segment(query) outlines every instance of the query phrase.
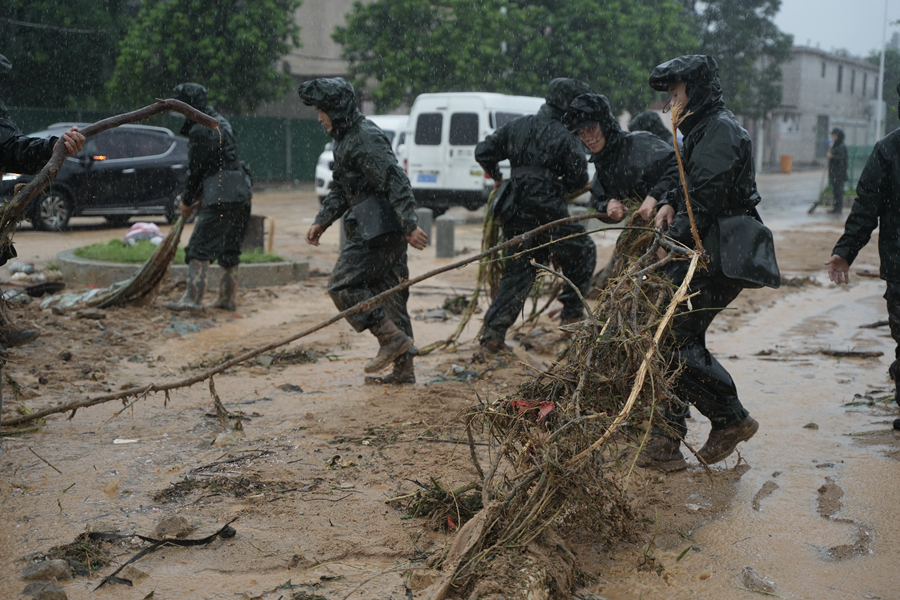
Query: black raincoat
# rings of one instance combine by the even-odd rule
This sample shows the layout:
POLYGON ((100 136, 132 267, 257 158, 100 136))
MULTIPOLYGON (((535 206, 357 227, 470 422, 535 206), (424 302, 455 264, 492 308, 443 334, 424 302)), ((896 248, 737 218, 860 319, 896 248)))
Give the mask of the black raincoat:
POLYGON ((605 146, 600 152, 591 156, 590 160, 595 166, 595 174, 591 184, 591 204, 599 212, 605 212, 607 203, 614 198, 624 203, 628 198, 637 198, 640 202, 649 195, 659 200, 677 181, 673 179, 673 173, 677 175, 677 170, 674 148, 653 134, 643 131, 631 133, 623 131, 613 113, 606 97, 594 94, 585 94, 575 99, 566 113, 564 121, 569 129, 574 132, 598 122, 606 138, 605 146))
MULTIPOLYGON (((715 61, 710 56, 691 55, 674 59, 655 68, 650 77, 650 86, 664 92, 671 83, 685 82, 688 103, 684 110, 692 112, 679 126, 684 135, 684 156, 686 181, 696 222, 703 245, 710 257, 709 270, 697 269, 689 287, 696 295, 692 297, 690 309, 683 307, 675 317, 672 330, 674 348, 682 371, 673 390, 683 404, 666 406, 667 420, 676 433, 683 437, 686 432, 685 416, 688 404, 693 404, 711 421, 713 429, 723 429, 741 422, 749 414, 739 400, 734 382, 727 371, 706 348, 705 333, 715 316, 737 297, 746 284, 742 280, 726 276, 722 270, 722 254, 753 256, 755 248, 722 248, 719 220, 731 215, 756 215, 755 206, 761 201, 756 186, 750 137, 725 107, 715 61)), ((671 203, 676 209, 676 217, 667 234, 691 248, 694 244, 681 184, 668 191, 659 204, 671 203)), ((674 261, 666 272, 676 285, 684 280, 687 270, 686 261, 674 261)), ((770 266, 777 271, 773 253, 770 266)))
POLYGON ((663 140, 671 146, 674 145, 672 132, 664 125, 658 113, 649 110, 639 114, 631 119, 628 126, 630 132, 644 131, 649 132, 663 140))
POLYGON ((830 150, 831 155, 828 163, 829 175, 833 189, 842 188, 846 183, 848 176, 848 152, 845 143, 845 135, 843 130, 837 128, 832 131, 837 135, 837 139, 833 144, 830 150))
MULTIPOLYGON (((409 276, 407 264, 407 236, 417 228, 414 197, 407 176, 398 165, 389 141, 381 129, 361 114, 357 106, 354 87, 343 78, 323 78, 301 83, 298 93, 303 102, 325 112, 332 121, 331 136, 334 140, 334 185, 324 200, 314 223, 326 228, 343 216, 346 243, 331 274, 328 286, 329 294, 339 310, 344 310, 397 285, 409 276), (362 233, 370 224, 362 220, 373 218, 366 208, 374 194, 395 213, 398 229, 369 240, 362 233)), ((347 321, 359 332, 389 319, 408 336, 413 337, 411 322, 406 308, 409 290, 391 296, 372 310, 347 317, 347 321)))
POLYGON ((6 172, 35 174, 41 170, 49 161, 52 155, 53 148, 58 138, 54 137, 47 139, 25 137, 12 120, 0 117, 0 172, 6 172))
MULTIPOLYGON (((508 158, 512 168, 512 177, 498 188, 493 209, 507 239, 544 224, 568 216, 567 196, 583 188, 588 181, 586 161, 582 144, 561 124, 563 116, 573 98, 590 91, 588 85, 572 79, 559 78, 551 81, 545 103, 536 115, 518 117, 490 135, 476 146, 475 158, 490 176, 498 181, 503 177, 497 164, 508 158)), ((503 340, 507 329, 513 324, 524 304, 528 291, 536 276, 536 268, 529 263, 532 258, 545 265, 551 257, 556 259, 565 274, 583 293, 587 292, 596 262, 596 246, 587 236, 579 236, 538 251, 504 261, 504 270, 498 293, 485 317, 485 339, 503 340)), ((528 245, 532 248, 585 230, 580 222, 555 229, 529 241, 528 245)), ((576 293, 567 287, 559 297, 564 306, 562 316, 563 321, 575 319, 584 313, 576 293)))
POLYGON ((176 86, 172 96, 217 119, 219 129, 212 129, 187 119, 179 133, 188 137, 188 174, 182 201, 186 205, 191 206, 198 198, 202 200, 195 227, 185 251, 185 260, 217 261, 222 268, 236 267, 240 262, 241 248, 250 219, 252 194, 250 174, 238 158, 237 141, 230 123, 209 105, 206 88, 196 83, 187 83, 176 86))

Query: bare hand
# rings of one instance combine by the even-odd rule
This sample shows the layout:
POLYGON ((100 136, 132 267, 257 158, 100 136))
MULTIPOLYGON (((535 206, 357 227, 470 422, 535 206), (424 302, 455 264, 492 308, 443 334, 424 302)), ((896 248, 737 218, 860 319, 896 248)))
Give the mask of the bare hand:
POLYGON ((73 126, 68 130, 57 140, 56 145, 62 143, 65 145, 68 157, 73 157, 83 149, 85 141, 85 137, 79 132, 77 126, 73 126))
POLYGON ((178 209, 181 216, 186 220, 188 219, 195 210, 201 203, 201 199, 197 198, 194 203, 190 205, 186 205, 182 202, 179 202, 178 209))
POLYGON ((503 180, 501 179, 499 180, 493 180, 493 189, 498 189, 499 187, 503 182, 503 180))
POLYGON ((656 207, 657 199, 649 195, 644 199, 637 213, 645 220, 650 221, 652 214, 656 207))
POLYGON ((849 283, 849 262, 844 258, 835 254, 824 264, 830 267, 828 273, 831 281, 838 284, 845 283, 849 283))
POLYGON ((628 209, 618 199, 612 199, 608 201, 606 208, 606 214, 608 218, 615 222, 621 221, 624 217, 628 209))
POLYGON ((654 222, 655 228, 660 228, 664 231, 668 229, 674 221, 675 215, 675 210, 671 205, 665 204, 657 212, 654 222))
POLYGON ((313 224, 308 231, 306 238, 306 242, 311 245, 319 246, 320 242, 320 238, 325 230, 321 225, 317 224, 313 224))
POLYGON ((418 250, 422 250, 428 245, 428 235, 420 228, 416 226, 416 229, 408 235, 406 237, 409 244, 414 248, 418 250))

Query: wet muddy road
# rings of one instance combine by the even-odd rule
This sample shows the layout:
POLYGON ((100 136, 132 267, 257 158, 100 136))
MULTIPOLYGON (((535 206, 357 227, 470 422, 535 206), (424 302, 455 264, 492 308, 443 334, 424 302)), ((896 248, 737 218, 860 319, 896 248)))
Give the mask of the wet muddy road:
MULTIPOLYGON (((64 585, 69 598, 234 598, 287 598, 302 591, 332 599, 406 598, 404 572, 418 552, 434 550, 443 540, 383 501, 409 492, 432 475, 448 486, 468 482, 475 476, 465 448, 449 443, 462 432, 456 417, 475 397, 502 394, 527 372, 517 363, 488 374, 476 383, 459 381, 457 367, 485 369, 471 362, 473 347, 417 360, 418 385, 402 390, 360 386, 364 361, 376 350, 375 341, 339 323, 302 341, 321 356, 316 363, 279 366, 251 364, 216 377, 216 388, 228 408, 247 415, 244 436, 227 438, 213 416, 205 384, 173 393, 167 405, 159 394, 116 416, 123 406, 114 403, 80 411, 73 420, 51 416, 39 433, 5 439, 0 464, 0 598, 16 598, 27 582, 19 580, 24 555, 70 542, 88 526, 150 535, 162 517, 182 515, 196 528, 193 537, 206 536, 237 515, 237 537, 197 549, 165 548, 135 565, 147 574, 130 587, 115 585, 91 592, 99 581, 79 578, 64 585)), ((816 278, 821 285, 746 291, 732 310, 717 318, 709 337, 710 347, 732 373, 745 405, 762 426, 754 439, 740 446, 741 466, 732 458, 716 468, 734 476, 733 490, 717 498, 694 458, 687 472, 645 478, 648 489, 679 501, 665 508, 672 530, 658 533, 653 551, 665 571, 639 571, 636 559, 654 536, 652 525, 642 543, 601 550, 584 565, 598 582, 585 590, 608 600, 761 598, 745 588, 744 570, 749 567, 784 598, 895 598, 894 563, 900 549, 896 510, 900 441, 890 429, 898 407, 877 400, 893 393, 887 372, 894 350, 887 328, 859 328, 886 318, 882 281, 858 273, 878 270, 874 238, 851 270, 852 285, 841 289, 827 283, 823 263, 843 224, 825 214, 805 214, 822 174, 761 175, 764 217, 774 230, 784 276, 816 278), (821 350, 883 352, 876 358, 834 358, 821 350)), ((105 327, 122 331, 128 340, 105 344, 109 337, 97 332, 67 346, 105 365, 97 379, 53 378, 55 358, 65 346, 40 314, 31 313, 46 335, 11 358, 10 373, 27 385, 24 404, 31 408, 149 380, 171 381, 194 374, 179 367, 279 339, 335 313, 318 277, 304 284, 243 292, 239 314, 207 316, 208 326, 186 335, 164 335, 169 318, 160 307, 111 312, 105 327), (35 383, 30 369, 51 374, 47 385, 35 383), (133 352, 156 360, 127 361, 133 352)), ((319 249, 301 241, 316 208, 313 194, 274 191, 255 198, 255 211, 276 218, 276 252, 330 270, 338 238, 332 229, 319 249)), ((22 231, 16 236, 20 254, 46 260, 54 247, 106 240, 125 231, 88 227, 61 235, 22 231)), ((409 307, 415 314, 441 306, 445 297, 471 288, 475 272, 461 269, 414 290, 409 307)), ((456 326, 453 321, 415 320, 419 343, 443 338, 456 326)), ((410 256, 414 276, 447 262, 428 251, 410 256)), ((477 225, 458 228, 457 247, 477 248, 480 230, 477 225)), ((688 441, 699 448, 709 425, 695 410, 688 441)), ((113 548, 119 565, 143 546, 127 542, 113 548)), ((595 235, 603 258, 616 238, 613 233, 595 235)), ((519 351, 524 362, 548 360, 519 351)))

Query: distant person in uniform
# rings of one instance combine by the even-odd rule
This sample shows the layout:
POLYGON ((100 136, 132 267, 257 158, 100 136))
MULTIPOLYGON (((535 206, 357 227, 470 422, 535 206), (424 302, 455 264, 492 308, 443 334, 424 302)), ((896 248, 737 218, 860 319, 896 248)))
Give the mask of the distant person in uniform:
MULTIPOLYGON (((422 251, 428 243, 428 235, 418 226, 413 194, 408 178, 397 162, 388 139, 380 128, 362 115, 357 106, 354 87, 343 78, 322 78, 302 83, 297 91, 304 104, 315 107, 319 121, 334 140, 334 182, 306 236, 307 243, 318 246, 321 236, 328 227, 343 216, 346 240, 328 282, 328 291, 336 307, 342 311, 364 302, 408 279, 407 245, 422 251)), ((366 377, 366 383, 411 384, 416 382, 413 361, 416 352, 407 304, 409 293, 408 288, 365 310, 345 318, 357 332, 368 330, 378 339, 379 353, 364 366, 365 373, 377 373, 392 364, 391 374, 366 377)))
POLYGON ((841 128, 834 128, 831 133, 832 143, 827 153, 829 178, 833 194, 833 206, 830 212, 833 214, 841 214, 843 207, 843 198, 844 188, 848 179, 848 153, 847 148, 844 142, 846 136, 841 128))
MULTIPOLYGON (((50 161, 55 146, 61 142, 65 145, 68 157, 73 157, 83 149, 85 139, 75 126, 66 131, 60 138, 54 137, 47 139, 26 137, 8 116, 3 106, 3 116, 0 116, 0 172, 36 174, 50 161)), ((6 312, 5 302, 0 299, 0 347, 5 348, 18 346, 34 340, 40 335, 39 331, 19 328, 12 324, 6 312)), ((10 61, 4 56, 0 54, 0 86, 4 82, 12 68, 10 61)), ((0 257, 0 265, 6 264, 8 260, 16 256, 14 247, 10 245, 6 254, 0 257)))
MULTIPOLYGON (((587 84, 573 79, 557 78, 550 82, 544 104, 535 115, 527 115, 514 119, 477 144, 474 157, 498 187, 493 210, 494 217, 500 222, 505 239, 509 239, 547 223, 568 217, 568 196, 584 188, 588 181, 587 168, 583 147, 561 121, 572 100, 590 90, 587 84), (504 182, 498 164, 507 158, 511 165, 511 180, 504 182)), ((543 233, 527 241, 521 250, 548 244, 551 240, 575 236, 535 251, 505 258, 498 292, 484 318, 484 330, 480 343, 485 351, 494 353, 504 349, 507 330, 513 325, 522 309, 538 270, 530 261, 547 264, 552 257, 559 263, 563 273, 586 296, 596 263, 596 245, 585 233, 582 223, 571 223, 543 233)), ((573 323, 584 319, 584 309, 577 293, 565 285, 558 298, 563 304, 561 324, 573 323)))
POLYGON ((174 88, 173 97, 218 120, 218 129, 211 129, 187 118, 180 133, 188 137, 188 175, 179 210, 186 219, 199 205, 199 212, 194 230, 185 251, 188 273, 185 292, 181 299, 166 305, 168 309, 176 311, 198 311, 203 309, 202 299, 205 292, 208 268, 211 262, 217 261, 223 271, 216 300, 211 307, 229 311, 235 311, 238 285, 238 270, 242 245, 251 214, 252 181, 248 168, 239 160, 236 138, 230 123, 209 104, 207 88, 197 83, 183 83, 174 88))

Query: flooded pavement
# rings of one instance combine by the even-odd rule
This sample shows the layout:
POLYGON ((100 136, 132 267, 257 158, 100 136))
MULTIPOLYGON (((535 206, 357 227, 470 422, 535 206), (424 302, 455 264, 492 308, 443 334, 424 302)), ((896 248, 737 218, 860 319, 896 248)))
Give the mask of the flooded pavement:
MULTIPOLYGON (((245 415, 243 435, 227 432, 217 423, 206 384, 149 397, 126 410, 117 402, 81 410, 71 420, 53 415, 39 432, 5 439, 0 465, 0 598, 16 598, 25 586, 21 556, 71 542, 88 527, 151 535, 162 518, 182 515, 196 528, 190 537, 204 537, 235 516, 237 536, 199 548, 164 548, 135 564, 144 574, 130 587, 116 584, 92 593, 100 578, 80 578, 63 584, 69 598, 247 598, 286 599, 301 592, 335 600, 408 598, 406 573, 445 541, 388 499, 412 493, 432 476, 446 486, 462 485, 477 477, 466 448, 455 443, 464 432, 457 415, 480 397, 503 395, 528 373, 519 361, 499 368, 473 361, 473 345, 416 360, 418 385, 404 389, 361 385, 364 362, 377 350, 375 339, 339 323, 302 340, 302 346, 321 353, 316 363, 283 365, 247 364, 215 377, 217 391, 228 409, 245 415), (468 383, 453 378, 454 366, 478 370, 483 379, 468 383)), ((764 219, 773 228, 784 277, 813 277, 817 282, 777 290, 750 290, 710 328, 709 346, 731 372, 745 405, 760 423, 759 433, 717 470, 713 484, 695 462, 689 472, 640 476, 647 490, 666 498, 666 532, 649 525, 642 540, 610 548, 584 545, 579 555, 597 583, 586 590, 608 600, 755 598, 747 568, 783 598, 894 598, 893 563, 900 550, 896 511, 899 435, 888 430, 899 409, 892 403, 865 403, 894 393, 886 372, 895 348, 886 328, 859 328, 886 318, 882 281, 858 273, 879 266, 874 238, 851 270, 853 285, 841 288, 829 284, 823 267, 843 223, 822 213, 806 214, 821 179, 821 172, 760 175, 764 219), (652 553, 665 570, 639 570, 639 558, 653 539, 652 553), (834 358, 821 350, 883 352, 876 358, 834 358)), ((170 318, 160 309, 165 297, 143 312, 111 311, 104 328, 123 332, 123 342, 81 322, 78 341, 65 341, 77 329, 67 318, 22 308, 46 332, 42 339, 14 353, 7 370, 27 391, 19 404, 32 408, 116 389, 129 382, 170 382, 199 372, 180 368, 281 339, 335 313, 319 276, 303 284, 242 292, 238 315, 205 315, 190 322, 211 321, 186 335, 163 335, 170 318), (58 376, 57 357, 67 344, 90 374, 58 376), (137 352, 153 362, 128 362, 137 352)), ((317 204, 312 193, 277 191, 255 198, 255 210, 276 218, 276 252, 329 269, 336 255, 337 236, 333 228, 318 249, 301 241, 317 204)), ((471 289, 475 272, 463 268, 414 289, 409 306, 415 315, 441 306, 444 298, 471 289)), ((17 233, 17 247, 45 258, 55 244, 74 244, 93 236, 109 239, 125 230, 78 230, 69 234, 17 233)), ((416 320, 412 321, 420 345, 446 337, 457 325, 453 320, 416 320)), ((428 250, 410 255, 414 275, 448 263, 428 250)), ((457 228, 457 248, 478 249, 480 227, 471 224, 457 228)), ((688 441, 697 448, 704 442, 709 423, 694 410, 688 441)), ((111 548, 117 566, 146 546, 129 539, 111 548)), ((594 234, 606 250, 618 234, 594 234)), ((481 322, 478 315, 462 337, 473 339, 481 322)), ((547 362, 520 351, 522 361, 547 362)))

